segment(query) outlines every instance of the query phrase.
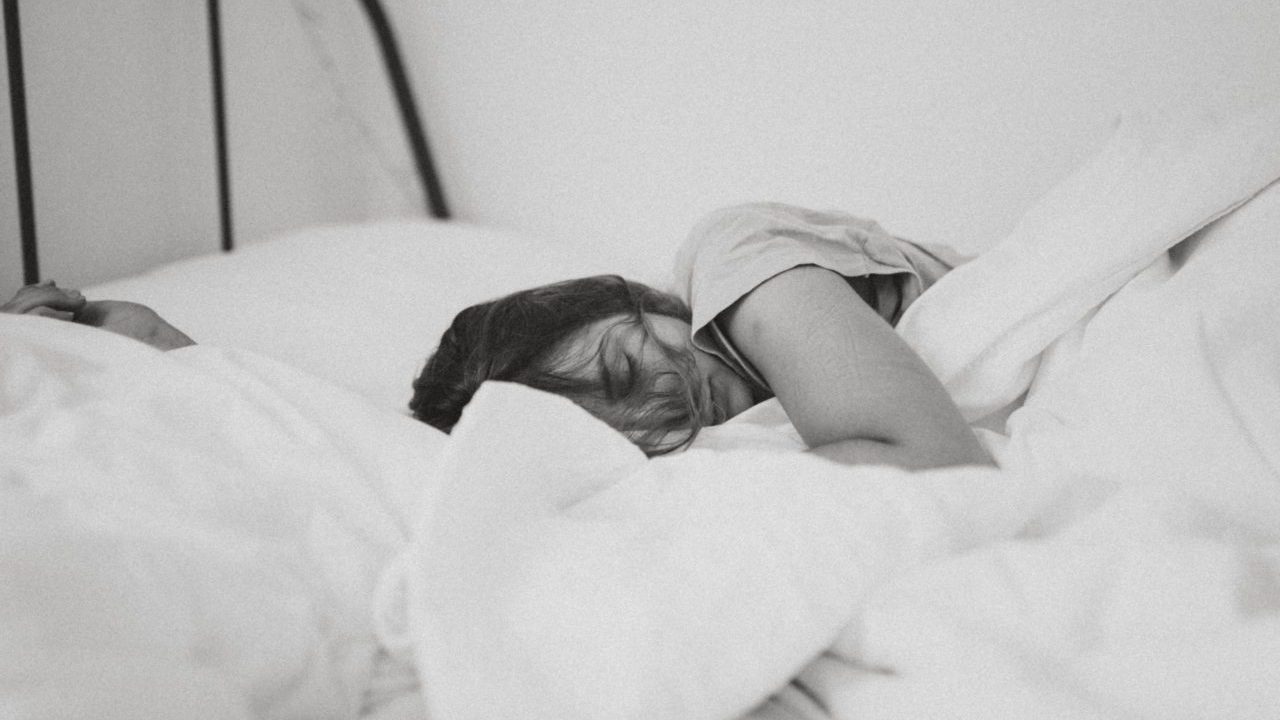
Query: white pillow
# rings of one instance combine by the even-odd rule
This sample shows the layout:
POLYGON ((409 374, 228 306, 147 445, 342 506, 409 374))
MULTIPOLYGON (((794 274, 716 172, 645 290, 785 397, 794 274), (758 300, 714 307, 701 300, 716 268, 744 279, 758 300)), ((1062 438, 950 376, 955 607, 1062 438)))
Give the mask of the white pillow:
POLYGON ((84 289, 90 299, 125 299, 149 305, 200 343, 252 350, 351 389, 382 406, 405 412, 414 378, 457 312, 468 305, 531 286, 592 274, 628 272, 586 237, 576 247, 456 222, 406 220, 354 225, 309 228, 241 248, 228 255, 213 255, 171 264, 144 275, 84 289))

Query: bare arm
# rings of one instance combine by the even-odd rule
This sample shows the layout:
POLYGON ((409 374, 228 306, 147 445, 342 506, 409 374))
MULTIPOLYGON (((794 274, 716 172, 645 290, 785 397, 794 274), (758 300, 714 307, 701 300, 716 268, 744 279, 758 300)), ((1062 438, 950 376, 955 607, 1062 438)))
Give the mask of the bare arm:
POLYGON ((75 314, 75 323, 96 327, 135 339, 158 349, 166 351, 197 344, 191 338, 166 321, 152 309, 144 305, 130 302, 105 300, 88 302, 75 314))
POLYGON ((99 328, 135 339, 161 350, 170 350, 196 344, 192 339, 166 321, 149 307, 136 303, 121 301, 87 301, 79 291, 60 288, 51 280, 21 288, 12 299, 0 305, 0 313, 39 315, 99 328))
POLYGON ((881 463, 913 468, 992 463, 937 378, 886 322, 875 313, 837 273, 815 266, 801 266, 782 273, 761 284, 721 316, 732 340, 768 382, 804 440, 814 453, 845 463, 881 463))

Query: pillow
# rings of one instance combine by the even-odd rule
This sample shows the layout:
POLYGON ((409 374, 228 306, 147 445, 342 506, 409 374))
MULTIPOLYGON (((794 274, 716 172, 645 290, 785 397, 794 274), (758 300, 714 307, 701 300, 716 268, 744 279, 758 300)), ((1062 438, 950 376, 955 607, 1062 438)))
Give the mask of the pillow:
POLYGON ((629 272, 587 241, 575 246, 454 222, 408 220, 354 225, 309 228, 241 248, 230 254, 207 256, 171 264, 141 276, 83 289, 88 298, 130 300, 148 305, 200 343, 247 349, 273 358, 357 392, 380 406, 406 412, 412 381, 456 313, 468 305, 532 286, 589 274, 629 272))

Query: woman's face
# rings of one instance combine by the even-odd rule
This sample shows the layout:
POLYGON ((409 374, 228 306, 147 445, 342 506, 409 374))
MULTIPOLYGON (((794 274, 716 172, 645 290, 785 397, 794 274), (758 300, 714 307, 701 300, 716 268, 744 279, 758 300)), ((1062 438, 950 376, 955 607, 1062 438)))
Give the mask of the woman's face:
MULTIPOLYGON (((704 410, 703 425, 713 425, 721 423, 751 407, 754 403, 750 385, 718 358, 695 347, 692 342, 690 323, 667 315, 647 314, 646 319, 654 337, 669 348, 692 357, 698 386, 694 390, 702 400, 704 410)), ((587 327, 574 339, 573 344, 583 353, 594 353, 598 348, 605 365, 613 372, 631 372, 637 368, 654 375, 674 370, 676 366, 659 345, 648 338, 644 327, 626 315, 599 321, 587 327)), ((662 379, 677 382, 678 375, 666 374, 662 379)))

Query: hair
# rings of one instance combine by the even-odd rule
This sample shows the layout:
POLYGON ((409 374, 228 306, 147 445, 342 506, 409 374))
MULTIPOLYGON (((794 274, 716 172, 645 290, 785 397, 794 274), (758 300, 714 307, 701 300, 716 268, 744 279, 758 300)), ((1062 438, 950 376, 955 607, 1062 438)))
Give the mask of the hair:
POLYGON ((690 322, 690 308, 677 297, 613 274, 575 279, 524 290, 466 308, 456 316, 413 385, 415 391, 409 406, 415 418, 449 433, 481 384, 489 380, 513 382, 565 396, 624 434, 650 456, 672 452, 690 444, 703 425, 705 400, 698 388, 694 358, 686 350, 668 346, 655 336, 647 319, 649 315, 663 315, 690 322), (628 363, 626 372, 613 372, 603 352, 608 336, 622 326, 641 327, 644 342, 653 342, 670 362, 670 369, 655 373, 628 363), (594 353, 570 353, 571 341, 592 324, 611 318, 619 318, 618 325, 606 329, 594 353))

